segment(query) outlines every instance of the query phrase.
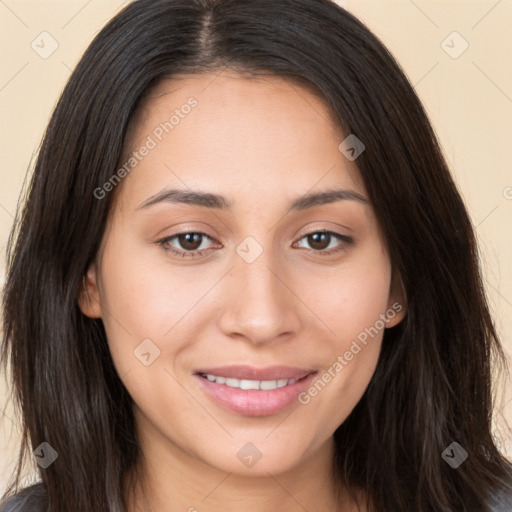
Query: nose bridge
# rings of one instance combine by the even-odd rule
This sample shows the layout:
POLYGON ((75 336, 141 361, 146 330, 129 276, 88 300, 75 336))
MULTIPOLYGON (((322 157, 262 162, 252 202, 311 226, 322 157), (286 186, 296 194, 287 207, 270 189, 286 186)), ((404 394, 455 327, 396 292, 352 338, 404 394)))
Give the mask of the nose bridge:
POLYGON ((264 309, 274 310, 280 307, 279 299, 282 294, 282 290, 280 289, 283 285, 275 275, 276 271, 278 257, 275 250, 272 246, 270 241, 271 237, 267 237, 265 243, 265 247, 261 244, 252 236, 248 236, 236 248, 237 257, 234 269, 235 279, 240 280, 240 287, 242 294, 246 297, 244 301, 247 306, 251 302, 255 303, 251 306, 264 311, 264 309))
POLYGON ((274 249, 268 242, 265 248, 252 237, 248 237, 236 248, 237 256, 234 271, 237 276, 236 278, 241 280, 242 288, 254 298, 265 298, 268 304, 270 298, 277 299, 279 281, 276 276, 276 260, 278 259, 274 249))

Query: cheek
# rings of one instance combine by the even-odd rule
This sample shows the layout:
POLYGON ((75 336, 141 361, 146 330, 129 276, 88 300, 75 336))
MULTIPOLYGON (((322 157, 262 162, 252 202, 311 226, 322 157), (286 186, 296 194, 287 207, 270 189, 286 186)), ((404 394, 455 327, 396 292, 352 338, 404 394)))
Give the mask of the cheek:
POLYGON ((331 341, 328 352, 325 352, 325 363, 311 387, 299 398, 302 404, 314 411, 315 416, 325 418, 324 428, 326 432, 333 431, 346 419, 364 393, 373 375, 378 361, 385 324, 382 317, 388 309, 390 278, 390 268, 388 258, 380 251, 373 251, 331 274, 322 287, 310 288, 309 302, 315 305, 315 311, 319 311, 320 321, 327 327, 323 330, 331 341))
POLYGON ((119 239, 115 235, 110 237, 101 261, 101 272, 100 295, 102 311, 102 320, 104 324, 112 357, 120 375, 126 374, 133 369, 142 366, 141 361, 136 359, 137 349, 144 342, 150 349, 152 359, 159 356, 162 348, 160 341, 162 335, 172 327, 173 320, 168 311, 175 311, 178 306, 177 294, 168 283, 156 278, 154 267, 143 261, 140 251, 131 245, 129 238, 119 239))
POLYGON ((118 331, 120 326, 124 327, 134 340, 146 338, 160 339, 172 330, 173 326, 190 311, 210 286, 206 279, 198 279, 191 267, 172 267, 159 251, 162 249, 150 247, 141 252, 140 247, 131 249, 127 240, 117 244, 113 240, 103 258, 102 265, 102 274, 104 278, 102 290, 102 303, 105 307, 106 314, 104 319, 112 329, 118 331))
POLYGON ((347 341, 356 338, 361 332, 375 324, 381 314, 384 314, 388 306, 390 287, 390 267, 387 255, 377 248, 360 253, 345 264, 320 275, 319 271, 307 273, 301 286, 301 298, 307 305, 311 304, 313 310, 319 319, 330 332, 338 350, 342 350, 346 345, 347 341))

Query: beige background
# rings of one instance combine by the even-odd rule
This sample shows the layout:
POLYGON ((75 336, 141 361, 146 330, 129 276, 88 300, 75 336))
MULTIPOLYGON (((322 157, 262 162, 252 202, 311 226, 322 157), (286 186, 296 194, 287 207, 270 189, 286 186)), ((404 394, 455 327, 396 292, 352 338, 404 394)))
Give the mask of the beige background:
MULTIPOLYGON (((471 214, 481 245, 487 290, 498 328, 508 353, 512 354, 512 174, 512 68, 509 64, 512 56, 512 2, 508 0, 468 0, 464 1, 428 0, 346 0, 343 4, 363 20, 384 42, 402 65, 427 109, 471 214), (468 43, 468 49, 456 57, 468 43)), ((4 281, 5 247, 25 172, 37 148, 50 114, 71 70, 95 34, 126 2, 110 0, 36 1, 0 0, 0 40, 3 50, 0 54, 0 164, 0 281, 4 281), (45 60, 32 49, 31 43, 42 45, 41 38, 45 38, 45 49, 51 49, 50 36, 39 36, 45 30, 58 42, 58 49, 45 60)), ((13 425, 16 416, 8 403, 4 420, 0 422, 0 496, 5 487, 14 463, 17 435, 13 425)), ((512 425, 512 393, 509 381, 495 411, 503 412, 512 425)), ((502 439, 503 450, 512 456, 511 432, 502 439)), ((6 393, 5 375, 0 380, 0 406, 4 407, 6 393)))

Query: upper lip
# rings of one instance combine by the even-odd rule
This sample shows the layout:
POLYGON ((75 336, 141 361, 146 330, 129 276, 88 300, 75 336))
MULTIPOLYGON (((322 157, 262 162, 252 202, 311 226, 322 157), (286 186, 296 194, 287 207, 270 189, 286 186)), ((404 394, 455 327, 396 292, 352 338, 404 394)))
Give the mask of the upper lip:
POLYGON ((292 379, 298 380, 312 373, 316 373, 316 370, 287 366, 273 366, 265 368, 258 368, 247 365, 238 365, 236 366, 227 366, 211 368, 205 368, 197 370, 195 374, 208 374, 228 378, 235 378, 241 380, 256 380, 263 381, 267 380, 292 379))

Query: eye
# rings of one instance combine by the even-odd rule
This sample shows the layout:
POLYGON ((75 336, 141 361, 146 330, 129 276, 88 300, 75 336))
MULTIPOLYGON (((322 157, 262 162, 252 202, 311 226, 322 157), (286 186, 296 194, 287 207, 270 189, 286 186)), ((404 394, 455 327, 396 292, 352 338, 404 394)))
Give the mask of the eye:
POLYGON ((166 251, 168 251, 180 257, 195 257, 200 255, 200 254, 209 250, 209 248, 203 246, 204 239, 213 240, 210 236, 205 233, 199 232, 182 232, 184 233, 179 233, 161 240, 157 243, 166 251), (179 246, 177 250, 175 246, 171 245, 171 241, 175 239, 179 246))
POLYGON ((330 231, 323 230, 310 233, 301 238, 297 244, 299 244, 300 240, 306 240, 314 252, 324 255, 329 255, 343 250, 347 247, 345 246, 353 243, 353 239, 344 235, 330 231), (338 242, 338 244, 334 243, 334 246, 331 242, 338 242))

